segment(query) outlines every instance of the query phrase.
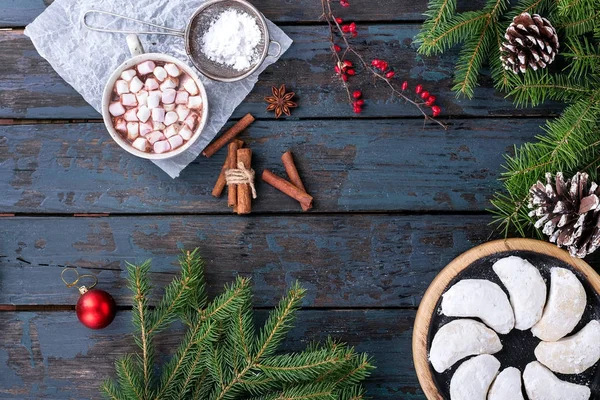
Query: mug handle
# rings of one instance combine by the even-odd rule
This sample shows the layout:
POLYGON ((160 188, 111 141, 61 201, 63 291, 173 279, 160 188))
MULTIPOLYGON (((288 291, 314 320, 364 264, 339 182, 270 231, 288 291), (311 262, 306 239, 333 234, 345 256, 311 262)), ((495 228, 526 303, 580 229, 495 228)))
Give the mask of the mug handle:
POLYGON ((270 45, 272 44, 276 45, 278 49, 277 50, 276 54, 270 55, 272 54, 267 54, 267 56, 275 58, 279 57, 281 55, 282 47, 280 43, 276 41, 272 40, 269 43, 269 51, 270 49, 270 45))
POLYGON ((136 34, 129 34, 126 38, 129 49, 132 56, 133 57, 140 55, 145 53, 143 46, 139 38, 136 34))

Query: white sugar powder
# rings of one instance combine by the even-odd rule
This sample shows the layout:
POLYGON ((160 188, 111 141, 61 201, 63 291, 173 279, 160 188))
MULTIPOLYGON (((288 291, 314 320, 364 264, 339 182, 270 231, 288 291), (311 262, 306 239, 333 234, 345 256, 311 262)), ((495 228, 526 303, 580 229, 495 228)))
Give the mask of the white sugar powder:
POLYGON ((234 10, 228 10, 221 13, 211 24, 202 39, 202 51, 209 59, 218 63, 227 65, 239 71, 247 69, 256 63, 258 57, 257 48, 262 36, 255 19, 246 13, 234 10))

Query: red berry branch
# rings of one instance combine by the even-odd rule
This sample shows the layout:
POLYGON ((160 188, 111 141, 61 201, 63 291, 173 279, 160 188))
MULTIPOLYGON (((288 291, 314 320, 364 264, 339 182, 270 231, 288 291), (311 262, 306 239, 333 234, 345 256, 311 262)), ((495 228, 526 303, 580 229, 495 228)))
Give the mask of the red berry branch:
MULTIPOLYGON (((358 74, 353 61, 348 60, 348 55, 356 58, 359 65, 363 70, 371 73, 374 79, 384 81, 389 87, 394 95, 413 105, 421 112, 425 119, 436 123, 446 129, 446 125, 434 118, 441 114, 441 108, 435 104, 436 96, 423 89, 421 83, 415 87, 415 99, 409 98, 409 82, 404 80, 399 89, 394 84, 396 73, 385 60, 373 59, 369 64, 363 56, 352 47, 349 40, 358 36, 358 29, 354 22, 346 23, 340 18, 334 15, 331 4, 335 0, 321 0, 323 11, 322 17, 328 24, 330 33, 329 38, 333 55, 335 62, 334 69, 347 93, 349 101, 355 113, 361 113, 365 103, 361 90, 350 90, 350 79, 358 74), (336 43, 336 39, 341 39, 340 44, 336 43)), ((349 0, 339 0, 340 5, 345 8, 350 6, 349 0)))

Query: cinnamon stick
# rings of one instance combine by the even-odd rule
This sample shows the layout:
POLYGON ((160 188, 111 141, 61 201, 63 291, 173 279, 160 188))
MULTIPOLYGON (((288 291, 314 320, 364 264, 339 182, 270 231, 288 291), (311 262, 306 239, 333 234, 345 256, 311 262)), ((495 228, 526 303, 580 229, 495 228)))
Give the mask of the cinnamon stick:
POLYGON ((250 125, 256 119, 249 113, 245 115, 245 116, 222 135, 205 148, 202 154, 208 158, 215 154, 219 150, 231 140, 235 137, 250 125))
MULTIPOLYGON (((289 179, 293 185, 305 192, 307 192, 300 177, 297 169, 295 165, 291 151, 288 151, 283 154, 281 158, 285 169, 289 179)), ((305 204, 301 204, 303 211, 307 211, 308 209, 305 204)))
POLYGON ((268 170, 264 170, 262 176, 263 181, 274 187, 299 202, 304 210, 308 210, 312 208, 313 197, 308 194, 303 190, 294 185, 290 182, 274 174, 268 170))
POLYGON ((212 195, 217 198, 221 197, 223 191, 226 185, 226 181, 225 172, 226 170, 235 166, 235 159, 232 165, 229 158, 233 157, 237 158, 237 149, 243 147, 244 143, 242 140, 237 139, 230 144, 230 147, 232 144, 236 145, 232 147, 236 148, 232 151, 229 147, 229 151, 221 170, 218 178, 212 191, 212 195))
MULTIPOLYGON (((248 184, 241 184, 237 186, 237 214, 249 214, 251 211, 251 201, 252 197, 250 185, 248 184)), ((245 169, 251 169, 252 150, 248 148, 237 149, 237 163, 243 163, 245 169)))
MULTIPOLYGON (((227 169, 233 169, 237 168, 237 150, 243 147, 244 142, 240 140, 235 140, 229 144, 228 149, 230 155, 231 153, 231 157, 228 157, 227 169)), ((234 211, 236 211, 237 201, 237 185, 231 183, 228 187, 228 206, 234 208, 234 211)))

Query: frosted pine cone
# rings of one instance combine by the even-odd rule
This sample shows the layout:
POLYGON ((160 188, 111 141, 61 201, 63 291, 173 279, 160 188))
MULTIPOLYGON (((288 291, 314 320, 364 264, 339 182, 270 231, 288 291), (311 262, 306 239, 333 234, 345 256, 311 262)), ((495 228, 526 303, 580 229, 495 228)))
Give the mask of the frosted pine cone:
POLYGON ((516 74, 520 73, 525 73, 528 67, 536 71, 539 68, 544 68, 554 61, 559 48, 559 43, 556 31, 550 22, 546 19, 536 14, 532 16, 525 12, 515 17, 505 33, 505 41, 500 48, 501 55, 500 57, 506 70, 511 70, 516 74))
POLYGON ((542 232, 549 236, 549 241, 555 243, 560 247, 567 248, 572 256, 582 258, 596 250, 600 245, 600 189, 596 183, 588 184, 588 175, 584 173, 577 173, 572 179, 565 181, 562 172, 558 172, 554 181, 550 173, 546 173, 546 185, 539 181, 530 188, 530 200, 529 207, 535 209, 528 214, 532 217, 539 218, 535 224, 536 229, 542 228, 542 232))

